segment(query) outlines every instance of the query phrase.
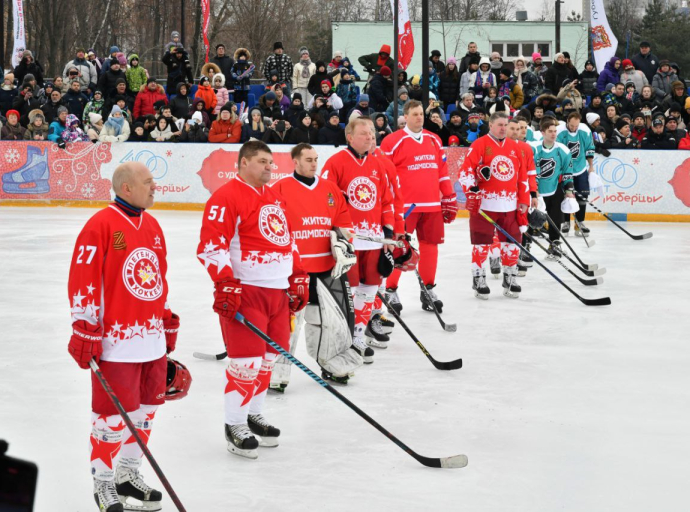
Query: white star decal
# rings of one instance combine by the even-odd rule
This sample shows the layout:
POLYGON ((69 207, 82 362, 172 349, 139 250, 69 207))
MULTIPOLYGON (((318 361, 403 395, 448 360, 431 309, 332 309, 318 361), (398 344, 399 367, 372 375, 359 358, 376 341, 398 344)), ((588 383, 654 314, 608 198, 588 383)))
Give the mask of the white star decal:
POLYGON ((73 307, 78 307, 76 306, 82 307, 82 301, 85 297, 80 294, 80 289, 73 297, 73 307))
POLYGON ((145 325, 139 325, 137 320, 134 325, 129 327, 130 335, 130 339, 136 336, 140 336, 143 340, 143 330, 145 329, 145 325))
POLYGON ((529 190, 529 184, 527 180, 523 181, 520 183, 524 184, 525 188, 525 191, 528 192, 529 190))
POLYGON ((92 295, 95 288, 96 287, 92 286, 92 282, 91 284, 87 286, 87 294, 92 295))
POLYGON ((116 321, 112 326, 112 332, 114 333, 118 333, 122 332, 121 330, 122 324, 120 324, 116 321))
POLYGON ((217 246, 210 243, 206 245, 204 252, 197 255, 200 260, 204 263, 206 269, 208 269, 210 265, 216 265, 219 273, 225 266, 231 267, 231 263, 229 251, 225 249, 214 250, 217 246), (207 250, 212 247, 212 250, 207 250))
POLYGON ((154 246, 158 245, 159 247, 161 244, 160 238, 157 234, 154 238, 154 246))
POLYGON ((222 234, 219 239, 220 246, 221 245, 225 245, 226 243, 226 239, 222 234))
POLYGON ((158 319, 157 319, 154 314, 151 319, 148 320, 151 329, 155 329, 157 325, 158 319))
POLYGON ((96 306, 94 302, 90 302, 86 307, 84 312, 85 314, 94 318, 98 318, 98 311, 101 307, 96 306))

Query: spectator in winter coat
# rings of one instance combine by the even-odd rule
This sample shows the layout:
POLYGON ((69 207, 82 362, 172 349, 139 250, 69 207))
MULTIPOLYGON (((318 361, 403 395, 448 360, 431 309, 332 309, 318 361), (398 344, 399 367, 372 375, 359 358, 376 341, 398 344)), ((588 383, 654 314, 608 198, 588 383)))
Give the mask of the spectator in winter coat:
MULTIPOLYGON (((130 113, 133 111, 134 105, 134 99, 127 93, 126 86, 126 80, 123 78, 118 78, 115 85, 115 90, 108 95, 105 95, 105 101, 103 109, 103 115, 107 118, 113 105, 117 103, 120 98, 123 98, 126 106, 126 110, 130 113)), ((127 116, 123 111, 123 115, 127 116)), ((120 106, 121 110, 124 107, 120 106)))
POLYGON ((164 48, 164 52, 173 52, 178 47, 182 47, 183 43, 181 40, 180 33, 177 31, 171 31, 171 39, 164 48))
POLYGON ((43 113, 40 109, 35 109, 29 113, 29 123, 25 132, 25 140, 39 141, 43 141, 47 140, 49 126, 46 122, 43 113))
POLYGON ((605 146, 610 149, 635 149, 639 147, 640 143, 636 138, 632 136, 630 125, 626 119, 621 118, 617 121, 611 137, 606 142, 605 146))
MULTIPOLYGON (((470 61, 476 61, 478 66, 481 56, 477 49, 477 44, 474 42, 470 42, 468 45, 468 50, 465 56, 460 60, 458 72, 462 76, 469 68, 470 61)), ((463 91, 459 94, 462 94, 468 91, 463 91)), ((475 70, 471 72, 475 72, 475 70)))
POLYGON ((379 72, 381 68, 385 66, 390 69, 394 69, 394 60, 390 57, 391 53, 391 49, 390 45, 385 44, 380 47, 379 52, 359 57, 358 61, 370 75, 370 79, 375 74, 379 72))
POLYGON ((215 93, 213 89, 210 84, 209 78, 205 76, 202 76, 199 81, 198 87, 195 95, 195 99, 200 98, 204 101, 205 106, 207 114, 211 116, 217 104, 217 98, 215 93))
POLYGON ((5 114, 12 106, 14 100, 17 96, 19 91, 14 84, 14 73, 8 73, 4 75, 2 86, 0 88, 0 114, 5 114))
POLYGON ((328 72, 331 73, 335 71, 339 71, 340 69, 343 57, 343 52, 339 50, 334 52, 334 55, 330 63, 328 64, 327 69, 328 72))
MULTIPOLYGON (((216 56, 213 57, 210 62, 216 64, 221 72, 226 78, 227 81, 231 75, 231 71, 235 61, 231 57, 226 54, 226 49, 224 44, 220 43, 216 45, 216 56)), ((231 84, 226 84, 229 86, 231 84)))
POLYGON ((220 68, 216 64, 212 62, 207 62, 202 66, 201 71, 201 76, 208 77, 209 83, 213 88, 213 80, 216 75, 221 72, 220 68))
POLYGON ((531 104, 527 107, 530 111, 534 119, 534 113, 536 107, 541 107, 544 113, 550 110, 554 110, 558 103, 557 97, 551 94, 545 93, 537 97, 536 101, 531 104))
POLYGON ((200 143, 204 143, 208 142, 209 131, 204 124, 201 114, 197 112, 189 119, 185 123, 179 137, 179 142, 200 143))
POLYGON ((50 97, 49 101, 42 106, 41 109, 44 114, 47 123, 50 124, 57 117, 59 108, 64 106, 62 99, 62 95, 59 90, 53 90, 50 97))
MULTIPOLYGON (((265 132, 262 140, 268 144, 287 144, 292 131, 290 123, 282 119, 275 119, 265 132)), ((298 117, 303 115, 305 113, 300 113, 298 117)))
POLYGON ((318 144, 323 145, 331 145, 337 147, 346 145, 346 141, 344 129, 340 125, 339 117, 336 112, 332 112, 329 117, 325 126, 319 130, 318 140, 318 144))
MULTIPOLYGON (((432 96, 436 99, 438 99, 440 82, 439 78, 433 70, 433 63, 429 62, 429 88, 430 96, 432 96)), ((424 85, 424 78, 423 76, 419 85, 424 85)))
POLYGON ((636 69, 642 71, 647 79, 648 83, 651 83, 659 67, 659 60, 657 56, 652 53, 649 43, 646 41, 642 41, 639 46, 640 52, 634 56, 631 59, 636 69))
POLYGON ((124 118, 121 110, 116 104, 112 109, 109 116, 102 129, 99 135, 99 141, 112 143, 119 142, 124 142, 128 140, 130 135, 130 130, 129 123, 124 118))
POLYGON ((25 140, 25 128, 19 123, 20 115, 18 111, 11 109, 6 112, 7 121, 6 122, 0 131, 0 140, 22 141, 25 140))
POLYGON ((640 71, 635 70, 633 63, 630 59, 624 59, 622 62, 622 66, 623 72, 620 73, 620 81, 625 84, 629 81, 632 81, 634 83, 636 91, 641 91, 643 87, 649 83, 645 75, 640 71))
POLYGON ((475 101, 478 105, 482 105, 489 89, 496 86, 496 78, 491 71, 491 65, 489 59, 483 56, 480 61, 478 71, 472 74, 469 81, 470 87, 470 92, 473 92, 475 97, 475 101))
POLYGON ((476 73, 479 67, 480 58, 477 56, 472 56, 468 62, 468 66, 464 73, 462 73, 460 77, 459 92, 459 97, 462 97, 465 93, 471 92, 474 98, 473 88, 473 84, 471 81, 472 76, 476 73))
POLYGON ((560 91, 562 85, 565 80, 570 78, 570 68, 565 63, 565 56, 561 53, 557 53, 551 68, 548 69, 544 75, 544 85, 553 95, 557 95, 560 91))
POLYGON ((109 68, 113 60, 117 60, 117 53, 121 53, 119 48, 116 46, 111 46, 108 56, 104 59, 102 69, 99 75, 101 75, 106 72, 109 68))
POLYGON ((188 94, 189 88, 187 84, 183 83, 179 83, 177 87, 177 94, 171 99, 169 104, 171 108, 172 115, 176 118, 180 119, 189 116, 193 101, 193 98, 188 94))
POLYGON ((63 103, 67 106, 69 113, 75 115, 80 120, 82 119, 84 110, 88 101, 87 96, 81 92, 79 82, 77 80, 73 81, 69 90, 62 98, 63 103))
POLYGON ((659 68, 653 78, 652 85, 654 87, 658 99, 662 99, 671 93, 672 88, 671 84, 678 80, 677 76, 670 67, 670 64, 668 60, 662 60, 660 63, 659 68))
POLYGON ((239 48, 234 52, 235 63, 232 68, 231 74, 234 88, 233 100, 238 104, 242 102, 247 102, 250 88, 250 80, 254 73, 255 67, 251 60, 251 53, 245 48, 239 48))
POLYGON ((488 124, 481 121, 479 113, 473 112, 468 117, 467 121, 465 122, 461 131, 460 141, 461 147, 469 147, 478 138, 488 133, 488 124))
POLYGON ((229 94, 228 90, 225 86, 226 82, 226 76, 222 73, 217 73, 213 78, 212 82, 214 91, 216 96, 216 105, 212 114, 217 115, 220 111, 220 110, 229 100, 229 94))
MULTIPOLYGON (((641 143, 642 140, 647 133, 648 129, 647 120, 644 114, 638 111, 633 114, 633 125, 631 129, 631 135, 635 138, 641 143)), ((651 118, 650 120, 650 126, 651 124, 651 118)))
POLYGON ((78 48, 77 50, 75 59, 68 62, 63 69, 63 77, 66 81, 69 76, 68 72, 72 67, 76 68, 78 72, 77 77, 79 81, 81 91, 90 94, 95 88, 98 82, 98 75, 95 68, 89 61, 85 59, 85 52, 83 48, 78 48))
POLYGON ((306 143, 316 145, 318 142, 319 133, 317 129, 312 126, 312 118, 308 112, 303 112, 297 116, 297 124, 291 129, 286 143, 293 144, 306 143))
POLYGON ((89 62, 93 65, 99 78, 103 71, 103 59, 98 58, 93 49, 88 49, 86 57, 89 62))
POLYGON ((39 87, 43 87, 44 83, 43 70, 42 66, 34 60, 32 52, 29 50, 25 50, 22 54, 22 58, 17 66, 14 70, 14 76, 19 83, 23 83, 25 75, 30 74, 34 76, 39 87))
POLYGON ((374 126, 376 137, 376 146, 380 145, 384 138, 392 132, 388 124, 388 120, 386 114, 382 113, 376 113, 374 119, 374 126))
POLYGON ((146 81, 146 85, 142 85, 136 98, 133 111, 134 119, 138 119, 143 116, 151 114, 155 114, 156 110, 155 104, 158 102, 168 103, 167 96, 164 89, 161 85, 157 84, 156 79, 152 77, 146 81))
POLYGON ((348 121, 352 114, 356 112, 358 116, 372 117, 375 112, 370 106, 370 98, 368 94, 360 94, 360 96, 357 104, 347 115, 348 121))
POLYGON ((102 92, 98 89, 96 89, 91 100, 86 104, 82 118, 82 121, 85 128, 86 129, 90 128, 89 123, 90 125, 89 116, 92 112, 102 116, 102 113, 105 101, 104 101, 102 92))
POLYGON ((207 112, 206 106, 204 100, 201 98, 194 98, 192 105, 192 110, 188 115, 192 115, 197 112, 201 113, 204 124, 209 130, 212 123, 211 119, 207 112))
POLYGON ((474 95, 471 91, 462 95, 457 107, 456 111, 460 116, 463 123, 467 120, 467 118, 471 112, 476 111, 477 106, 474 102, 474 95))
POLYGON ((126 74, 120 68, 120 63, 117 61, 112 61, 108 70, 101 75, 98 85, 98 87, 104 94, 106 98, 110 97, 116 94, 115 91, 118 80, 122 80, 126 83, 126 74))
POLYGON ((621 62, 619 58, 614 56, 607 62, 603 71, 601 72, 597 82, 597 90, 601 92, 605 91, 608 84, 615 84, 620 82, 620 64, 621 62))
POLYGON ((544 75, 549 69, 543 61, 541 53, 535 51, 532 55, 532 60, 529 69, 538 79, 539 86, 537 91, 537 95, 543 94, 544 88, 544 75))
POLYGON ((266 59, 263 66, 262 73, 266 80, 270 80, 270 74, 271 70, 278 70, 278 81, 281 83, 285 83, 289 92, 291 88, 291 81, 293 74, 293 64, 291 58, 285 54, 282 42, 275 42, 273 46, 273 54, 266 59))
POLYGON ((279 84, 276 84, 273 89, 273 91, 276 95, 276 101, 280 108, 283 115, 287 112, 290 106, 290 100, 288 96, 283 91, 288 90, 279 84))
POLYGON ((345 68, 340 68, 340 80, 336 88, 335 93, 342 101, 343 105, 340 110, 341 122, 345 122, 347 112, 357 104, 357 100, 360 94, 360 88, 355 83, 349 71, 345 68))
POLYGON ((26 84, 23 89, 15 99, 12 106, 13 110, 19 111, 20 117, 19 121, 21 125, 26 128, 30 122, 29 117, 30 112, 41 107, 40 101, 34 97, 33 90, 30 84, 26 84))
POLYGON ((258 102, 258 106, 261 111, 264 118, 268 118, 272 120, 281 119, 282 117, 282 111, 279 104, 277 102, 277 96, 274 91, 270 91, 260 97, 258 102))
POLYGON ((577 111, 580 112, 584 106, 584 100, 580 92, 577 87, 578 85, 578 80, 574 80, 566 79, 563 84, 560 91, 557 96, 557 102, 562 104, 565 99, 569 99, 572 103, 577 111))
POLYGON ((521 88, 523 95, 523 100, 522 105, 526 105, 530 103, 532 99, 536 97, 539 86, 539 82, 535 74, 528 70, 526 59, 523 57, 518 57, 514 62, 514 69, 510 79, 521 88))
POLYGON ((142 87, 147 84, 148 76, 147 72, 139 63, 139 58, 137 54, 132 54, 129 58, 129 66, 125 72, 125 75, 129 92, 131 96, 136 96, 142 87))
MULTIPOLYGON (((343 102, 340 98, 333 90, 331 86, 331 82, 325 79, 321 84, 321 88, 320 95, 325 99, 326 106, 329 112, 332 110, 338 111, 343 108, 343 102)), ((313 106, 314 101, 312 99, 312 104, 307 104, 307 109, 311 109, 314 105, 313 106)))
POLYGON ((193 83, 192 66, 187 53, 181 45, 173 49, 167 50, 162 59, 162 63, 166 65, 168 74, 167 78, 166 91, 168 95, 174 94, 177 88, 177 84, 182 83, 193 83))
POLYGON ((391 76, 391 69, 384 65, 373 77, 370 82, 368 92, 370 99, 371 107, 377 112, 385 112, 389 104, 393 99, 393 90, 391 76))
POLYGON ((652 121, 652 128, 643 139, 641 145, 641 149, 677 149, 678 143, 673 136, 664 130, 664 122, 663 117, 659 116, 652 121))
POLYGON ((584 69, 580 76, 580 89, 583 95, 590 97, 598 93, 597 89, 597 85, 599 74, 595 69, 594 63, 588 59, 585 63, 584 69))
POLYGON ((661 100, 657 96, 656 91, 652 85, 645 85, 642 89, 638 98, 634 105, 634 110, 641 110, 645 107, 649 107, 647 109, 655 113, 660 110, 661 106, 661 100))
POLYGON ((241 137, 240 142, 243 143, 252 139, 257 140, 262 140, 263 136, 267 129, 261 110, 255 106, 250 112, 249 117, 246 122, 242 127, 241 137))
POLYGON ((150 134, 149 139, 152 142, 176 142, 174 135, 173 127, 170 126, 169 120, 165 117, 160 116, 156 122, 156 126, 150 134))
POLYGON ((95 143, 99 141, 100 133, 104 126, 102 115, 98 113, 93 112, 88 115, 88 124, 84 123, 86 133, 92 142, 95 143))
MULTIPOLYGON (((397 100, 398 104, 398 116, 403 112, 404 106, 409 100, 409 96, 408 91, 405 87, 398 88, 398 96, 397 100)), ((394 109, 395 105, 394 102, 391 102, 386 110, 386 114, 388 119, 389 126, 395 126, 395 122, 394 109)))
POLYGON ((65 128, 61 134, 61 139, 65 142, 73 143, 76 142, 87 142, 90 140, 87 134, 83 132, 79 125, 80 123, 79 119, 74 114, 69 114, 66 119, 65 128))
POLYGON ((666 117, 665 132, 668 133, 675 141, 679 141, 686 137, 687 131, 684 129, 679 127, 679 123, 677 118, 672 116, 666 117))
POLYGON ((325 79, 333 83, 333 78, 334 74, 339 74, 339 72, 332 74, 328 74, 326 66, 323 61, 317 61, 315 66, 317 71, 310 77, 307 87, 309 94, 313 96, 321 93, 321 84, 325 79))
POLYGON ((241 138, 242 124, 233 108, 236 105, 232 102, 228 102, 221 108, 217 119, 213 122, 208 138, 209 142, 216 143, 239 143, 241 138))
POLYGON ((494 75, 497 81, 499 76, 500 70, 504 68, 503 60, 499 52, 492 52, 489 58, 491 69, 491 71, 494 75))
MULTIPOLYGON (((432 50, 431 54, 428 61, 432 62, 433 67, 433 71, 439 76, 445 71, 445 64, 440 59, 442 53, 438 50, 432 50)), ((457 68, 457 60, 456 62, 456 70, 457 68)))
POLYGON ((440 72, 439 77, 439 98, 445 107, 456 103, 458 97, 460 81, 460 76, 457 69, 457 60, 453 57, 449 57, 443 71, 440 72))
POLYGON ((311 61, 309 52, 306 47, 302 47, 299 49, 300 59, 293 69, 292 84, 294 92, 299 92, 306 103, 311 102, 311 94, 308 89, 310 79, 316 72, 316 65, 311 61))
MULTIPOLYGON (((344 68, 348 70, 352 78, 357 81, 361 79, 359 74, 357 72, 354 67, 351 63, 351 61, 346 55, 341 62, 341 68, 344 68)), ((407 75, 405 72, 405 77, 407 77, 407 75)))
POLYGON ((52 142, 59 143, 62 141, 62 133, 66 128, 66 122, 68 114, 67 108, 63 106, 58 108, 57 115, 53 122, 50 123, 48 136, 48 140, 52 142))
POLYGON ((687 91, 682 81, 677 80, 671 83, 671 90, 662 101, 661 106, 662 111, 666 111, 674 104, 684 106, 688 95, 687 91))
POLYGON ((509 68, 503 68, 499 73, 499 78, 497 86, 499 97, 505 96, 509 96, 512 108, 518 110, 521 108, 524 102, 524 95, 521 87, 512 80, 512 74, 509 68))
POLYGON ((456 111, 451 112, 449 121, 445 124, 448 131, 449 136, 456 136, 460 141, 460 135, 462 128, 464 122, 458 110, 454 110, 456 111))

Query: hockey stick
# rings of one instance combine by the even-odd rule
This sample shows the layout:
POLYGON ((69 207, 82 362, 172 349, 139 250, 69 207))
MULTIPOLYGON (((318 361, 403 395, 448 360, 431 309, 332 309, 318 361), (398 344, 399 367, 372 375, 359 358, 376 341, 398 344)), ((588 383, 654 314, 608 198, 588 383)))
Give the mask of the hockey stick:
MULTIPOLYGON (((584 279, 579 276, 569 269, 560 259, 556 259, 556 261, 567 271, 584 285, 587 286, 594 286, 599 285, 603 283, 603 278, 599 277, 592 279, 584 279)), ((524 234, 545 252, 548 254, 548 249, 541 244, 533 237, 528 233, 524 234)))
POLYGON ((593 270, 589 270, 581 266, 578 262, 573 259, 562 249, 559 254, 564 257, 569 261, 581 272, 586 275, 590 277, 595 277, 603 275, 606 273, 606 269, 604 268, 593 270))
POLYGON ((419 283, 422 292, 426 298, 443 329, 447 332, 457 332, 457 324, 446 324, 439 313, 437 308, 417 269, 415 267, 415 273, 419 283))
POLYGON ((574 250, 565 237, 562 233, 560 229, 547 213, 545 214, 549 222, 549 226, 553 225, 554 228, 558 233, 563 241, 571 251, 577 260, 578 260, 579 264, 571 260, 576 266, 584 270, 594 271, 599 268, 597 264, 591 264, 591 265, 584 263, 574 250))
POLYGON ((404 243, 400 241, 386 238, 372 237, 366 236, 364 235, 354 234, 354 238, 361 240, 379 243, 386 245, 393 245, 399 248, 404 248, 404 243))
POLYGON ((235 317, 236 320, 243 324, 263 340, 270 346, 303 371, 320 385, 359 415, 380 432, 387 437, 403 450, 422 464, 428 467, 443 468, 460 468, 465 467, 468 463, 467 455, 457 455, 449 457, 439 458, 426 457, 418 454, 406 445, 348 399, 297 359, 291 354, 250 322, 242 315, 238 312, 235 317))
POLYGON ((462 368, 462 358, 456 360, 445 362, 440 362, 433 358, 423 345, 404 322, 400 316, 390 305, 383 294, 377 291, 377 295, 399 323, 421 350, 438 370, 453 370, 462 368))
POLYGON ((560 284, 584 304, 588 306, 595 306, 610 305, 612 300, 608 297, 597 299, 587 299, 582 297, 566 284, 554 273, 542 263, 520 243, 508 233, 483 211, 479 210, 479 214, 483 216, 486 220, 492 224, 510 240, 518 246, 523 251, 533 258, 532 259, 556 280, 560 284))
POLYGON ((652 231, 641 235, 634 235, 629 232, 605 213, 596 206, 586 198, 577 192, 575 192, 577 196, 581 199, 585 201, 590 205, 598 212, 603 215, 606 219, 610 221, 617 227, 627 235, 634 240, 642 240, 651 238, 653 235, 652 231))
POLYGON ((142 440, 138 432, 130 418, 97 364, 94 358, 89 363, 91 369, 114 405, 149 462, 160 481, 163 485, 174 503, 178 511, 182 512, 186 512, 186 510, 145 443, 142 440))
POLYGON ((595 245, 595 241, 594 240, 588 241, 589 236, 585 236, 582 226, 576 217, 573 214, 573 219, 579 230, 588 248, 590 248, 595 245))
POLYGON ((198 352, 193 352, 193 357, 204 360, 211 360, 209 361, 221 360, 227 357, 227 352, 223 352, 218 354, 209 354, 198 352))

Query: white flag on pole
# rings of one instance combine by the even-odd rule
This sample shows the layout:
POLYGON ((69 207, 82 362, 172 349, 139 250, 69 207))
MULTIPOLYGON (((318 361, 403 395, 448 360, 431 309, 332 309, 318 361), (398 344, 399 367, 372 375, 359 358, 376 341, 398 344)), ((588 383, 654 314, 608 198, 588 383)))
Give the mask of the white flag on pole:
POLYGON ((23 4, 23 0, 13 0, 13 19, 14 33, 13 31, 14 43, 13 52, 11 61, 14 68, 21 62, 22 55, 26 48, 23 4))
POLYGON ((604 70, 605 64, 614 56, 618 46, 618 42, 609 25, 605 12, 603 0, 591 0, 591 17, 590 21, 592 44, 597 71, 600 73, 604 70))

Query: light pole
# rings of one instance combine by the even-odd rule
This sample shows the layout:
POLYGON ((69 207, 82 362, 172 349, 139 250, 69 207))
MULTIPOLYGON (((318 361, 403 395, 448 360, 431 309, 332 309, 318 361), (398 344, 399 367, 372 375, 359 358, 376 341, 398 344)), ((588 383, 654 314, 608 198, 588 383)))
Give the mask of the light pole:
POLYGON ((392 70, 393 76, 393 87, 394 123, 393 130, 397 129, 397 120, 399 115, 398 108, 398 73, 399 51, 399 39, 398 35, 399 27, 399 19, 398 15, 399 5, 399 0, 394 0, 394 69, 392 70))
POLYGON ((565 2, 562 0, 556 0, 555 5, 555 41, 556 45, 555 52, 560 54, 561 48, 561 4, 565 2))
POLYGON ((181 25, 180 30, 180 43, 184 48, 185 42, 185 5, 184 0, 180 0, 181 17, 180 20, 181 25))

